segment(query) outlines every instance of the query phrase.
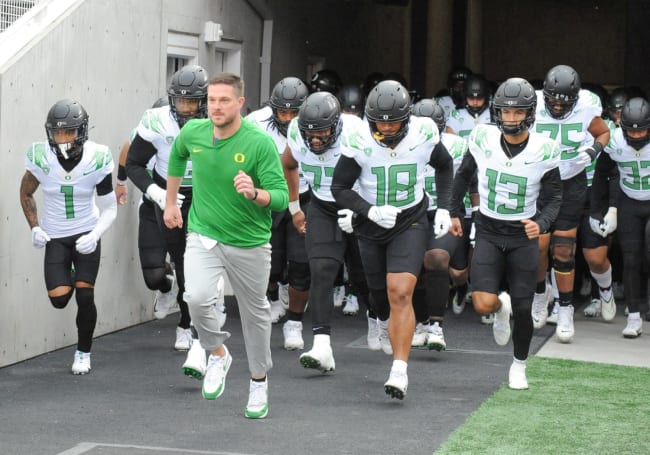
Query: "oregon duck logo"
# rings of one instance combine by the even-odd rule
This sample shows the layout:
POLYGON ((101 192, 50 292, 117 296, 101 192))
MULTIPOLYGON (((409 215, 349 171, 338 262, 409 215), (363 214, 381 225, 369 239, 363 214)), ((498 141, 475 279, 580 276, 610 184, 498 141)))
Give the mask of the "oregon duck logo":
POLYGON ((234 161, 239 164, 244 163, 246 158, 244 153, 239 152, 234 154, 234 161))

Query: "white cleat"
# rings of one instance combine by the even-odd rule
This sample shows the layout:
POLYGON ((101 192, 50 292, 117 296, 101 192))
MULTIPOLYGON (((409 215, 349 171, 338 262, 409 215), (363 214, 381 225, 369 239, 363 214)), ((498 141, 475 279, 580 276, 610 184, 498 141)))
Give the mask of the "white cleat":
POLYGON ((549 324, 556 325, 558 321, 558 314, 560 306, 559 307, 559 302, 555 301, 553 305, 553 306, 552 310, 547 319, 547 324, 549 324))
POLYGON ((385 393, 389 395, 393 398, 403 400, 407 393, 408 383, 408 378, 407 373, 403 372, 398 372, 392 369, 391 370, 388 379, 384 385, 385 393))
POLYGON ((521 362, 513 361, 510 367, 509 372, 509 377, 508 388, 515 390, 525 390, 529 388, 526 376, 526 366, 525 362, 521 362))
POLYGON ((439 322, 434 322, 429 324, 428 328, 427 345, 428 349, 431 350, 442 351, 446 349, 446 344, 442 327, 439 324, 439 322))
POLYGON ((574 308, 572 304, 567 306, 560 306, 558 313, 558 321, 556 329, 556 334, 560 342, 565 343, 571 343, 573 339, 575 333, 573 315, 574 317, 574 308))
POLYGON ((206 353, 198 339, 193 339, 185 361, 182 366, 182 370, 185 375, 200 380, 204 378, 207 368, 207 360, 206 353))
POLYGON ((596 298, 591 300, 590 304, 585 307, 583 311, 584 315, 584 316, 593 318, 598 317, 601 315, 601 300, 596 298))
POLYGON ((77 350, 75 351, 73 364, 71 370, 72 374, 77 375, 85 375, 91 371, 91 362, 90 358, 91 354, 77 350))
POLYGON ((412 340, 411 347, 414 348, 421 348, 426 346, 427 344, 428 329, 429 325, 428 324, 424 325, 424 324, 418 322, 416 325, 412 340))
POLYGON ((176 327, 176 337, 174 347, 175 350, 182 351, 186 351, 190 349, 192 342, 192 334, 190 329, 185 329, 180 327, 176 327))
POLYGON ((509 294, 505 292, 503 292, 497 297, 501 303, 501 307, 495 314, 493 329, 493 337, 498 345, 503 346, 507 344, 510 338, 511 333, 510 322, 510 316, 512 311, 511 306, 511 302, 509 294))
POLYGON ((177 304, 178 288, 174 273, 166 275, 166 279, 171 280, 172 285, 170 291, 163 293, 156 290, 154 304, 154 317, 157 319, 164 319, 174 308, 177 304))
POLYGON ((614 294, 611 290, 609 291, 600 291, 600 301, 602 302, 601 311, 602 319, 608 322, 612 321, 616 315, 616 304, 614 294))
POLYGON ((548 315, 548 304, 549 296, 552 292, 551 286, 547 284, 546 287, 545 292, 541 294, 535 293, 532 304, 531 314, 534 328, 540 329, 545 326, 547 321, 548 315))
POLYGON ((635 338, 639 337, 642 333, 642 320, 639 311, 635 313, 631 313, 628 315, 626 327, 623 329, 622 334, 624 338, 635 338))
POLYGON ((314 335, 314 343, 311 350, 304 353, 300 356, 300 363, 304 368, 317 369, 323 373, 330 372, 335 370, 335 362, 330 342, 330 335, 314 335))
POLYGON ((296 350, 302 350, 304 347, 304 341, 302 337, 302 322, 298 321, 288 320, 283 324, 284 348, 289 351, 296 350))
POLYGON ((380 331, 379 338, 381 348, 383 352, 387 355, 392 355, 393 353, 392 347, 389 336, 388 332, 388 328, 389 320, 383 321, 378 319, 378 323, 380 331))
POLYGON ((353 316, 358 314, 359 310, 359 306, 357 297, 353 294, 348 294, 345 300, 345 304, 343 307, 342 311, 344 315, 348 315, 353 316))

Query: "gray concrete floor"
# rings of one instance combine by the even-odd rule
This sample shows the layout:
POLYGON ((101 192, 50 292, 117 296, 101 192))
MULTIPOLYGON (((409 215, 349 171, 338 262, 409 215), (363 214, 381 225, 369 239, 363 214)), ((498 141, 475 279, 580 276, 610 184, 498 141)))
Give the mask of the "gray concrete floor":
MULTIPOLYGON (((282 347, 281 325, 275 325, 272 340, 274 367, 269 375, 270 413, 266 420, 252 421, 242 417, 248 391, 248 370, 235 302, 229 299, 227 328, 233 335, 227 344, 234 358, 224 395, 213 402, 202 399, 200 382, 183 376, 180 368, 186 355, 172 350, 176 314, 162 321, 153 321, 96 339, 93 348, 93 371, 87 376, 70 375, 74 346, 0 369, 0 454, 126 455, 179 454, 431 454, 478 406, 506 381, 512 354, 512 344, 500 348, 493 342, 491 328, 480 324, 480 317, 469 307, 460 317, 449 313, 444 326, 448 348, 447 352, 412 350, 409 365, 409 390, 405 401, 392 400, 382 391, 392 360, 382 353, 366 350, 366 316, 348 317, 335 309, 332 340, 337 371, 325 375, 300 367, 299 352, 286 352, 282 347)), ((621 340, 622 321, 611 324, 588 320, 576 313, 576 340, 571 346, 554 342, 552 325, 535 331, 531 352, 553 357, 575 357, 591 352, 584 360, 609 361, 626 357, 647 357, 649 339, 621 340)), ((307 313, 303 331, 307 350, 311 345, 310 318, 307 313)))

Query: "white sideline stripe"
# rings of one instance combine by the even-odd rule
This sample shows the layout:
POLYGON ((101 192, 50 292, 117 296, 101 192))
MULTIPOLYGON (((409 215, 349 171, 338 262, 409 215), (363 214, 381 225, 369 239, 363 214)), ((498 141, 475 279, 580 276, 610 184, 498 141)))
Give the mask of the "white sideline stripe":
POLYGON ((59 453, 56 455, 81 455, 99 447, 120 448, 127 449, 150 450, 169 452, 174 452, 178 454, 191 454, 214 455, 254 455, 245 453, 237 452, 209 451, 164 447, 148 446, 144 446, 124 444, 111 444, 87 442, 81 442, 72 448, 59 453))

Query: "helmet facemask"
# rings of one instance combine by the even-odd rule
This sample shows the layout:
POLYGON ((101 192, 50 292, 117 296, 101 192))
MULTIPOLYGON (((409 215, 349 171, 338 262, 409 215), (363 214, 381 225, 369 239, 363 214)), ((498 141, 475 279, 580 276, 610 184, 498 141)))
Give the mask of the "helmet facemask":
POLYGON ((173 95, 169 95, 169 104, 171 113, 173 117, 177 122, 181 129, 188 120, 195 119, 207 118, 207 96, 193 96, 173 95), (197 107, 192 112, 186 111, 184 113, 184 109, 179 109, 179 104, 183 104, 181 100, 194 101, 197 107))
MULTIPOLYGON (((400 127, 395 134, 389 135, 384 134, 378 129, 376 121, 368 120, 373 139, 379 144, 387 147, 392 148, 396 147, 403 138, 408 132, 410 120, 408 117, 407 119, 400 121, 400 127)), ((397 123, 395 122, 389 122, 392 123, 397 123)))
POLYGON ((546 110, 551 117, 555 119, 563 119, 569 116, 573 110, 577 102, 578 98, 576 97, 572 97, 562 94, 556 94, 554 95, 544 91, 544 101, 546 110), (556 109, 559 104, 560 108, 556 109))

